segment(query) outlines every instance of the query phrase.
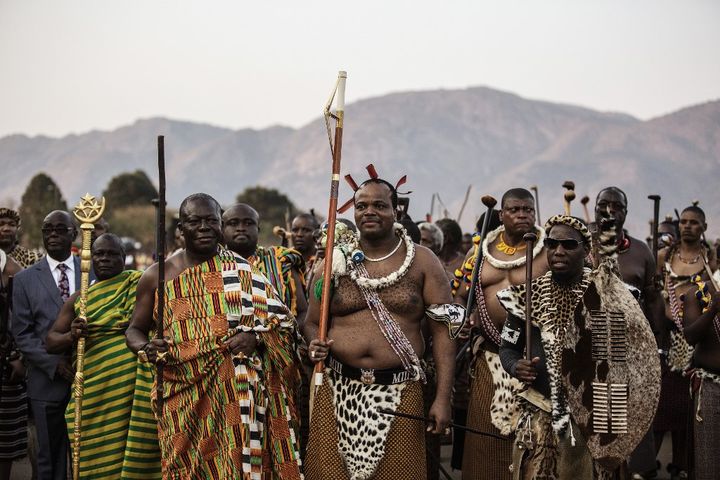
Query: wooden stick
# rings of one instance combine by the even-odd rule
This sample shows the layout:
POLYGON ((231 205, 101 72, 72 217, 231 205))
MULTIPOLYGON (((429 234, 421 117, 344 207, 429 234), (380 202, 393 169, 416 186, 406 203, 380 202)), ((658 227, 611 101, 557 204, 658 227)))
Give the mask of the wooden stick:
POLYGON ((571 208, 570 206, 572 201, 576 198, 575 190, 575 185, 573 181, 565 181, 562 186, 567 190, 564 194, 564 205, 565 215, 571 216, 571 208))
MULTIPOLYGON (((420 421, 430 424, 435 424, 434 420, 426 417, 418 416, 405 413, 399 412, 384 408, 378 408, 377 411, 383 414, 420 421)), ((479 435, 488 436, 508 441, 509 437, 504 436, 488 432, 481 431, 473 428, 451 422, 450 422, 448 427, 456 428, 461 430, 479 435)))
POLYGON ((531 349, 532 345, 531 341, 532 329, 532 308, 531 304, 532 292, 531 293, 533 270, 533 252, 534 244, 537 240, 537 234, 530 232, 524 235, 523 239, 526 243, 526 267, 525 298, 526 306, 525 304, 526 327, 525 331, 526 353, 525 351, 526 360, 530 361, 532 360, 531 349))
POLYGON ((584 212, 585 220, 587 224, 591 223, 591 219, 588 207, 588 204, 590 200, 589 196, 586 195, 581 198, 580 203, 582 204, 584 212))
MULTIPOLYGON (((495 198, 489 195, 486 195, 481 198, 481 201, 486 208, 485 216, 480 234, 480 242, 477 247, 474 258, 475 262, 473 266, 470 285, 466 307, 466 321, 468 321, 474 308, 475 296, 475 290, 477 286, 479 271, 479 267, 482 257, 482 243, 486 237, 489 229, 490 219, 497 201, 495 198)), ((471 336, 465 344, 460 349, 456 356, 456 361, 458 361, 470 350, 474 336, 471 336)))
POLYGON ((653 208, 652 237, 652 248, 653 258, 657 263, 658 249, 658 236, 660 208, 661 195, 649 195, 648 198, 653 201, 653 208))
MULTIPOLYGON (((164 136, 157 137, 158 155, 159 194, 156 215, 157 230, 156 233, 156 251, 158 267, 157 302, 156 338, 164 340, 164 313, 165 291, 165 219, 166 197, 165 160, 164 153, 164 136)), ((164 360, 158 355, 156 362, 156 403, 159 417, 162 418, 164 401, 164 360)))
POLYGON ((457 222, 460 223, 464 210, 469 199, 469 196, 472 188, 472 184, 470 184, 467 189, 466 192, 462 205, 457 218, 457 222))
MULTIPOLYGON (((73 211, 75 217, 81 223, 80 228, 82 232, 80 292, 79 301, 79 317, 87 322, 87 303, 90 272, 92 268, 91 251, 93 225, 101 218, 105 208, 105 198, 98 204, 94 196, 87 193, 80 201, 73 211)), ((74 418, 74 432, 72 458, 74 480, 78 480, 79 472, 82 417, 82 403, 84 391, 84 371, 85 337, 80 337, 77 342, 76 353, 76 369, 73 386, 75 407, 74 418)))
MULTIPOLYGON (((326 115, 330 115, 330 108, 333 98, 337 94, 337 110, 333 117, 336 119, 335 138, 332 151, 333 160, 329 204, 328 209, 327 232, 323 276, 320 316, 318 330, 318 340, 325 342, 327 338, 332 280, 332 265, 336 223, 341 159, 344 113, 346 72, 339 71, 336 88, 326 108, 326 115)), ((314 384, 316 388, 323 384, 324 362, 317 362, 314 369, 314 384)))

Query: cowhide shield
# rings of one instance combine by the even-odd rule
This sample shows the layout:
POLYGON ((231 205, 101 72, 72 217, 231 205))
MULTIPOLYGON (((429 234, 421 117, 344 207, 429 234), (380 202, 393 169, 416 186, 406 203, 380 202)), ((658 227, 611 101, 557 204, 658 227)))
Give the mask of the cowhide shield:
POLYGON ((636 300, 613 270, 615 260, 608 258, 593 274, 592 282, 575 312, 574 321, 568 328, 562 353, 562 377, 567 395, 568 408, 573 419, 581 430, 593 458, 605 469, 612 470, 618 467, 632 452, 650 427, 659 401, 660 385, 660 366, 656 344, 649 324, 636 300))

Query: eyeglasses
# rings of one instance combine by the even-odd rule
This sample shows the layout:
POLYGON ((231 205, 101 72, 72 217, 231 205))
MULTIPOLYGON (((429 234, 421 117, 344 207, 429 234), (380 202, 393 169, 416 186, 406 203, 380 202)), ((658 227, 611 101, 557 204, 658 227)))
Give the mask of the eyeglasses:
POLYGON ((54 232, 59 235, 70 233, 73 229, 73 227, 64 226, 62 225, 55 226, 43 226, 41 230, 44 234, 51 234, 54 232))
POLYGON ((545 247, 551 250, 555 250, 561 244, 564 250, 575 250, 583 243, 575 239, 558 239, 547 237, 544 241, 545 247))

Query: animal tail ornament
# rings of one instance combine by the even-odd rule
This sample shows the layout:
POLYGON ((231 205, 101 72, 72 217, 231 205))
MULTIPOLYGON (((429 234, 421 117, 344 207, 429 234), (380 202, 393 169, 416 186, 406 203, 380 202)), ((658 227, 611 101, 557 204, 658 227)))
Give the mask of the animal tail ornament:
POLYGON ((611 257, 616 258, 618 253, 619 246, 617 240, 617 228, 612 220, 613 219, 604 219, 599 226, 597 237, 597 252, 602 257, 611 257))

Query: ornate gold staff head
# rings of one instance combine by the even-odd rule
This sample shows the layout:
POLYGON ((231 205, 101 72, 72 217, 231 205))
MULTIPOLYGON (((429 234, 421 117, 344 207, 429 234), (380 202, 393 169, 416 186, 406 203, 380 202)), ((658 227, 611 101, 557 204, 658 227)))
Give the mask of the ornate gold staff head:
POLYGON ((79 203, 74 208, 73 213, 77 220, 83 224, 93 224, 99 220, 104 212, 105 208, 105 200, 103 196, 99 204, 93 195, 86 193, 81 199, 79 203))

